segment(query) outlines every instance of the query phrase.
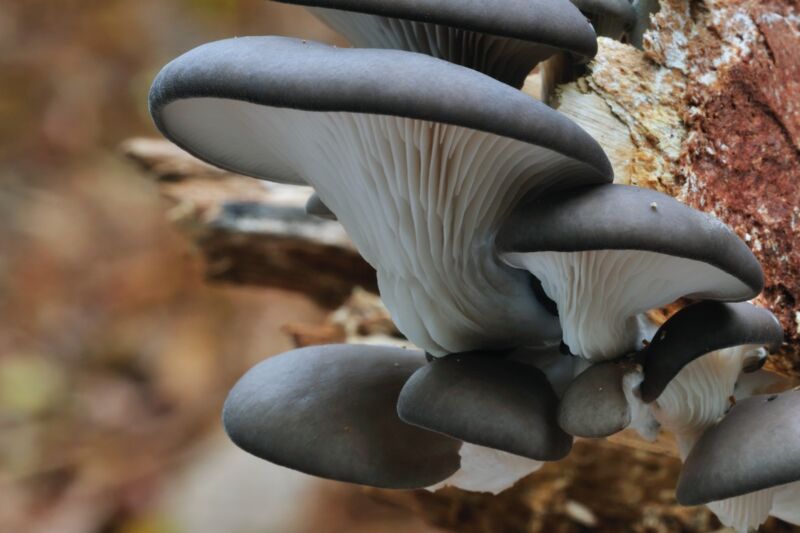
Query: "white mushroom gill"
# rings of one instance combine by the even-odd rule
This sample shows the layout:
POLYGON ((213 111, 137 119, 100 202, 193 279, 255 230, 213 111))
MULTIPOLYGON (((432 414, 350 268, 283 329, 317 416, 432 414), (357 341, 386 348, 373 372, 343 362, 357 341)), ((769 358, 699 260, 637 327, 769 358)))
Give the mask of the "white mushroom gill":
MULTIPOLYGON (((722 418, 731 405, 731 399, 746 361, 756 356, 764 348, 754 345, 747 345, 716 351, 697 359, 685 367, 668 386, 653 406, 653 413, 664 429, 673 433, 677 441, 681 458, 685 460, 694 445, 706 430, 722 418)), ((771 512, 776 489, 769 489, 712 503, 707 506, 719 517, 722 523, 741 532, 749 531, 764 522, 771 512)))
POLYGON ((736 497, 710 503, 707 505, 715 514, 725 526, 735 529, 739 533, 745 533, 755 530, 766 521, 769 516, 773 516, 791 524, 800 525, 800 481, 773 487, 736 497))
POLYGON ((377 269, 381 295, 401 331, 418 346, 435 355, 506 346, 531 345, 560 338, 559 322, 534 298, 529 275, 502 264, 494 250, 494 238, 498 224, 524 194, 579 183, 588 167, 553 151, 509 138, 465 128, 411 119, 374 115, 299 111, 212 98, 178 100, 166 106, 161 115, 184 144, 202 152, 211 161, 238 161, 257 176, 288 175, 313 186, 324 203, 335 213, 366 260, 377 269))
POLYGON ((741 281, 714 266, 698 261, 652 252, 632 250, 600 250, 596 251, 507 253, 502 258, 513 267, 528 270, 541 280, 545 293, 557 304, 564 340, 571 352, 594 362, 613 359, 641 349, 640 341, 645 338, 637 318, 641 313, 671 303, 684 296, 701 295, 708 298, 740 292, 745 296, 751 291, 741 281))
POLYGON ((514 85, 521 85, 525 78, 536 64, 554 54, 558 50, 541 44, 465 30, 436 24, 326 8, 309 8, 315 15, 336 31, 347 37, 353 46, 363 48, 379 48, 405 50, 421 53, 474 69, 514 85))
POLYGON ((684 460, 697 440, 707 428, 716 423, 730 408, 736 385, 745 363, 757 352, 761 350, 761 346, 747 345, 715 351, 693 361, 681 370, 652 405, 654 415, 663 428, 675 434, 681 456, 684 460))
POLYGON ((769 517, 775 492, 774 488, 706 504, 708 508, 717 516, 724 526, 734 529, 739 533, 747 533, 756 529, 769 517))
POLYGON ((544 463, 505 452, 468 443, 464 443, 459 452, 461 459, 461 469, 449 478, 427 490, 435 491, 448 486, 474 492, 490 492, 496 495, 511 487, 521 479, 540 469, 544 463))

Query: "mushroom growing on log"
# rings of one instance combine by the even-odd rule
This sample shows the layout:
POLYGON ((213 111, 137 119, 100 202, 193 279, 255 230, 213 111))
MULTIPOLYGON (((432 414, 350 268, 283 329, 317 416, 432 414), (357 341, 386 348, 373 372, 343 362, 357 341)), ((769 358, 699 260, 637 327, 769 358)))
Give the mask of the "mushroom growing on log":
MULTIPOLYGON (((562 441, 559 429, 598 437, 630 424, 646 433, 662 428, 677 434, 689 475, 697 471, 704 493, 678 492, 686 503, 707 503, 727 523, 740 529, 756 526, 771 513, 796 521, 789 502, 796 494, 794 475, 778 481, 780 491, 749 470, 740 475, 756 482, 707 488, 705 475, 717 480, 715 461, 705 459, 743 418, 759 440, 773 437, 751 411, 784 421, 786 411, 750 406, 777 401, 793 403, 793 392, 762 401, 752 384, 736 389, 737 379, 763 364, 762 344, 774 348, 787 331, 790 350, 797 350, 794 307, 798 265, 790 241, 800 212, 792 172, 796 172, 799 121, 789 99, 800 75, 796 60, 778 51, 778 43, 798 41, 797 18, 783 2, 702 2, 706 10, 689 9, 688 0, 633 3, 638 13, 632 36, 652 17, 653 27, 641 35, 642 50, 604 39, 586 75, 545 95, 556 112, 484 74, 406 50, 344 50, 282 38, 246 38, 207 45, 181 57, 161 72, 150 96, 155 122, 167 137, 210 163, 262 179, 312 184, 320 197, 308 210, 334 214, 349 232, 357 248, 378 271, 380 289, 402 332, 435 358, 415 373, 398 396, 400 418, 426 429, 467 441, 460 449, 461 471, 474 444, 543 461, 559 456, 562 448, 520 444, 508 428, 530 422, 515 415, 527 412, 548 421, 538 431, 539 445, 562 441), (453 365, 470 350, 513 350, 536 346, 531 364, 578 375, 568 387, 553 387, 537 370, 518 367, 511 357, 477 356, 467 365, 453 365), (660 329, 645 313, 681 297, 709 300, 679 312, 660 329), (478 412, 504 411, 496 420, 475 421, 459 410, 471 405, 478 412), (695 315, 721 331, 692 339, 695 315), (598 392, 603 416, 592 421, 584 405, 598 392), (739 302, 751 299, 774 310, 784 330, 768 315, 739 302), (619 184, 658 189, 659 193, 610 184, 613 165, 619 184), (484 391, 495 403, 480 404, 474 391, 484 391), (747 183, 744 202, 731 180, 747 183), (741 404, 720 421, 734 396, 741 404), (595 135, 610 156, 611 166, 591 136, 595 135), (550 356, 561 341, 565 352, 553 361, 550 356), (686 350, 668 361, 662 356, 675 350, 686 350), (750 110, 744 119, 730 108, 750 110)), ((254 421, 271 416, 269 404, 247 403, 263 391, 234 392, 241 420, 254 421)), ((325 467, 312 472, 345 480, 400 487, 406 483, 328 472, 325 467)), ((264 456, 295 468, 326 463, 307 448, 297 461, 264 456)), ((450 473, 433 471, 429 480, 420 475, 412 484, 446 482, 450 473)), ((409 13, 379 12, 403 20, 409 13)), ((780 458, 764 468, 780 469, 780 458)), ((253 442, 234 436, 247 449, 253 442)))

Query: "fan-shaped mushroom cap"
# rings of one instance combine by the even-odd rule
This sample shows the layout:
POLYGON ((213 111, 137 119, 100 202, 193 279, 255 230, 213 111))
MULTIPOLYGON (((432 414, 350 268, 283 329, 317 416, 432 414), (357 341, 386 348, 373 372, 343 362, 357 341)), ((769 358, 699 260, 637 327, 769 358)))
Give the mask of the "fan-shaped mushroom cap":
POLYGON ((538 63, 561 49, 586 58, 593 57, 597 51, 596 36, 590 24, 568 0, 461 0, 454 2, 434 0, 278 0, 282 2, 307 6, 318 17, 347 38, 355 47, 396 49, 423 53, 478 70, 516 87, 521 87, 525 78, 538 63))
POLYGON ((458 470, 460 442, 404 423, 397 417, 396 404, 401 388, 410 375, 425 363, 423 353, 388 347, 333 345, 300 349, 268 359, 248 371, 232 390, 226 400, 223 415, 225 428, 232 441, 246 451, 268 461, 319 477, 379 487, 405 489, 426 487, 442 481, 458 470))
POLYGON ((536 344, 559 337, 558 321, 542 307, 530 290, 530 275, 506 267, 494 252, 493 235, 502 218, 524 195, 590 183, 609 182, 613 171, 598 144, 576 125, 547 106, 476 71, 419 54, 389 50, 343 49, 281 37, 254 37, 224 41, 200 47, 175 60, 160 73, 151 92, 150 105, 156 124, 167 137, 197 156, 220 167, 263 179, 312 185, 349 234, 362 255, 377 269, 381 294, 399 327, 415 344, 435 355, 499 347, 536 344))
POLYGON ((571 0, 574 5, 589 17, 598 35, 619 39, 625 31, 633 28, 637 20, 637 12, 629 0, 571 0))
POLYGON ((641 313, 685 297, 729 301, 747 300, 757 295, 763 286, 763 272, 751 251, 729 228, 713 217, 694 210, 663 194, 654 191, 622 185, 603 185, 564 191, 520 205, 504 223, 497 238, 498 247, 508 265, 529 271, 541 281, 547 296, 556 302, 565 342, 573 353, 594 361, 613 359, 635 351, 641 339, 635 318, 641 313))
POLYGON ((730 304, 710 301, 695 304, 681 310, 667 321, 658 331, 649 346, 641 352, 644 369, 644 380, 641 386, 642 400, 648 403, 656 400, 674 377, 687 365, 696 359, 713 351, 736 346, 750 345, 767 346, 773 351, 779 347, 783 340, 783 328, 771 312, 748 303, 730 304))
POLYGON ((329 220, 336 220, 336 216, 322 201, 317 193, 313 193, 309 198, 306 204, 306 212, 310 215, 329 220))
POLYGON ((628 427, 632 420, 631 408, 624 389, 624 381, 628 375, 641 374, 641 366, 633 359, 623 359, 595 364, 576 377, 566 391, 559 404, 558 415, 559 426, 570 435, 588 438, 604 438, 619 432, 628 427))
POLYGON ((404 386, 398 402, 398 412, 403 421, 471 443, 542 461, 560 460, 569 453, 573 439, 560 429, 556 421, 558 399, 543 373, 537 368, 501 358, 495 354, 473 353, 453 355, 435 361, 417 371, 404 386))
POLYGON ((778 395, 755 396, 737 403, 719 423, 707 430, 693 448, 686 460, 679 482, 677 492, 678 501, 684 505, 696 505, 730 498, 794 482, 800 479, 800 392, 794 391, 778 395))

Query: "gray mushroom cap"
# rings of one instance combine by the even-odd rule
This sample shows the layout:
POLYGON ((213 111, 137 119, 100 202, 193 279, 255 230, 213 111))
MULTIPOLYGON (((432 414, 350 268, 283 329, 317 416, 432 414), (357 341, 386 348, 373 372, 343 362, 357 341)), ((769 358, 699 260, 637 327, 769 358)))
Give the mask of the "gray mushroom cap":
POLYGON ((521 205, 509 218, 498 235, 498 247, 503 252, 626 250, 649 251, 707 263, 729 273, 741 282, 740 294, 718 295, 701 293, 686 296, 731 299, 745 299, 756 296, 763 289, 764 279, 760 264, 745 243, 728 227, 712 216, 695 210, 662 193, 639 187, 613 184, 587 187, 562 191, 546 197, 540 197, 533 204, 521 205))
POLYGON ((572 439, 557 426, 556 417, 558 399, 543 373, 537 368, 501 358, 498 354, 472 353, 453 355, 435 361, 417 371, 404 386, 398 402, 398 414, 406 422, 468 442, 540 461, 558 460, 566 456, 571 449, 572 439))
POLYGON ((671 197, 651 190, 621 185, 599 185, 563 191, 520 204, 503 224, 497 237, 497 247, 507 264, 530 272, 542 282, 546 295, 557 303, 565 342, 573 353, 595 361, 613 359, 638 350, 639 339, 634 318, 640 314, 683 297, 728 301, 741 301, 753 298, 761 291, 764 282, 761 267, 749 248, 732 230, 716 219, 682 204, 671 197))
POLYGON ((361 48, 390 48, 423 53, 478 70, 515 87, 521 87, 525 78, 538 62, 561 50, 586 58, 592 58, 597 51, 596 36, 590 24, 568 0, 460 0, 456 2, 431 0, 278 0, 287 3, 304 5, 330 26, 346 37, 355 46, 361 48))
POLYGON ((330 345, 299 349, 266 360, 248 371, 234 387, 225 402, 223 417, 225 429, 232 441, 246 451, 265 460, 312 475, 342 481, 385 488, 408 489, 426 487, 442 481, 460 468, 459 441, 403 423, 396 414, 397 399, 404 382, 426 362, 423 353, 395 348, 367 346, 330 345))
POLYGON ((697 505, 726 499, 793 482, 800 480, 800 392, 793 391, 777 395, 765 395, 752 397, 737 403, 721 421, 706 431, 692 449, 685 463, 678 483, 677 494, 678 501, 684 505, 697 505))
POLYGON ((459 126, 513 139, 552 150, 572 160, 585 171, 584 183, 608 182, 614 173, 606 156, 594 139, 566 117, 528 96, 475 71, 420 54, 392 50, 342 49, 314 42, 282 37, 245 37, 220 41, 201 46, 179 57, 163 68, 152 85, 149 101, 151 114, 159 130, 168 138, 194 155, 221 168, 271 181, 306 185, 306 179, 290 166, 278 164, 270 154, 265 154, 261 136, 282 134, 273 124, 263 123, 263 131, 248 131, 235 121, 255 106, 319 112, 344 112, 401 117, 459 126))
POLYGON ((218 42, 195 49, 165 66, 152 87, 150 105, 155 122, 168 138, 205 161, 238 173, 280 182, 311 185, 345 228, 360 253, 377 271, 381 295, 399 328, 417 346, 436 355, 481 349, 538 344, 556 339, 560 334, 558 323, 529 292, 530 275, 504 265, 495 254, 493 236, 499 223, 524 195, 612 180, 611 165, 597 142, 567 118, 525 94, 475 71, 424 55, 401 51, 344 49, 282 37, 250 37, 218 42))
POLYGON ((618 433, 630 425, 632 418, 628 401, 623 390, 623 380, 628 374, 640 372, 641 368, 634 359, 625 359, 594 364, 575 378, 567 389, 559 404, 558 417, 559 426, 570 435, 587 438, 603 438, 618 433))
POLYGON ((329 220, 337 220, 336 216, 324 203, 315 191, 309 198, 305 206, 306 212, 310 215, 329 220))
POLYGON ((571 0, 573 4, 590 18, 597 34, 614 38, 620 38, 626 30, 633 28, 637 20, 637 12, 629 0, 571 0))
POLYGON ((642 400, 648 403, 656 400, 672 380, 687 365, 701 356, 720 349, 748 345, 765 345, 772 351, 776 350, 783 341, 783 328, 771 312, 748 303, 732 304, 708 301, 695 304, 682 309, 661 326, 652 341, 640 354, 643 362, 644 378, 640 388, 642 400))

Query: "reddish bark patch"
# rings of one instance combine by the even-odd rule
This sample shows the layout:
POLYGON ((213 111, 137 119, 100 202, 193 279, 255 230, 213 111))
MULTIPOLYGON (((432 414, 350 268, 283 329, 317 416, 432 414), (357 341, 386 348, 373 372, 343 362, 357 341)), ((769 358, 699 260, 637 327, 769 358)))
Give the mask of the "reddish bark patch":
POLYGON ((748 10, 762 34, 749 57, 728 66, 718 73, 717 81, 710 87, 695 83, 688 92, 689 103, 701 111, 686 118, 691 134, 684 153, 684 177, 689 184, 685 201, 694 207, 714 213, 731 226, 746 240, 762 263, 766 277, 766 287, 760 302, 777 314, 787 332, 787 362, 800 371, 800 337, 796 312, 800 311, 800 196, 800 52, 800 29, 797 22, 767 8, 766 4, 752 2, 748 10))

